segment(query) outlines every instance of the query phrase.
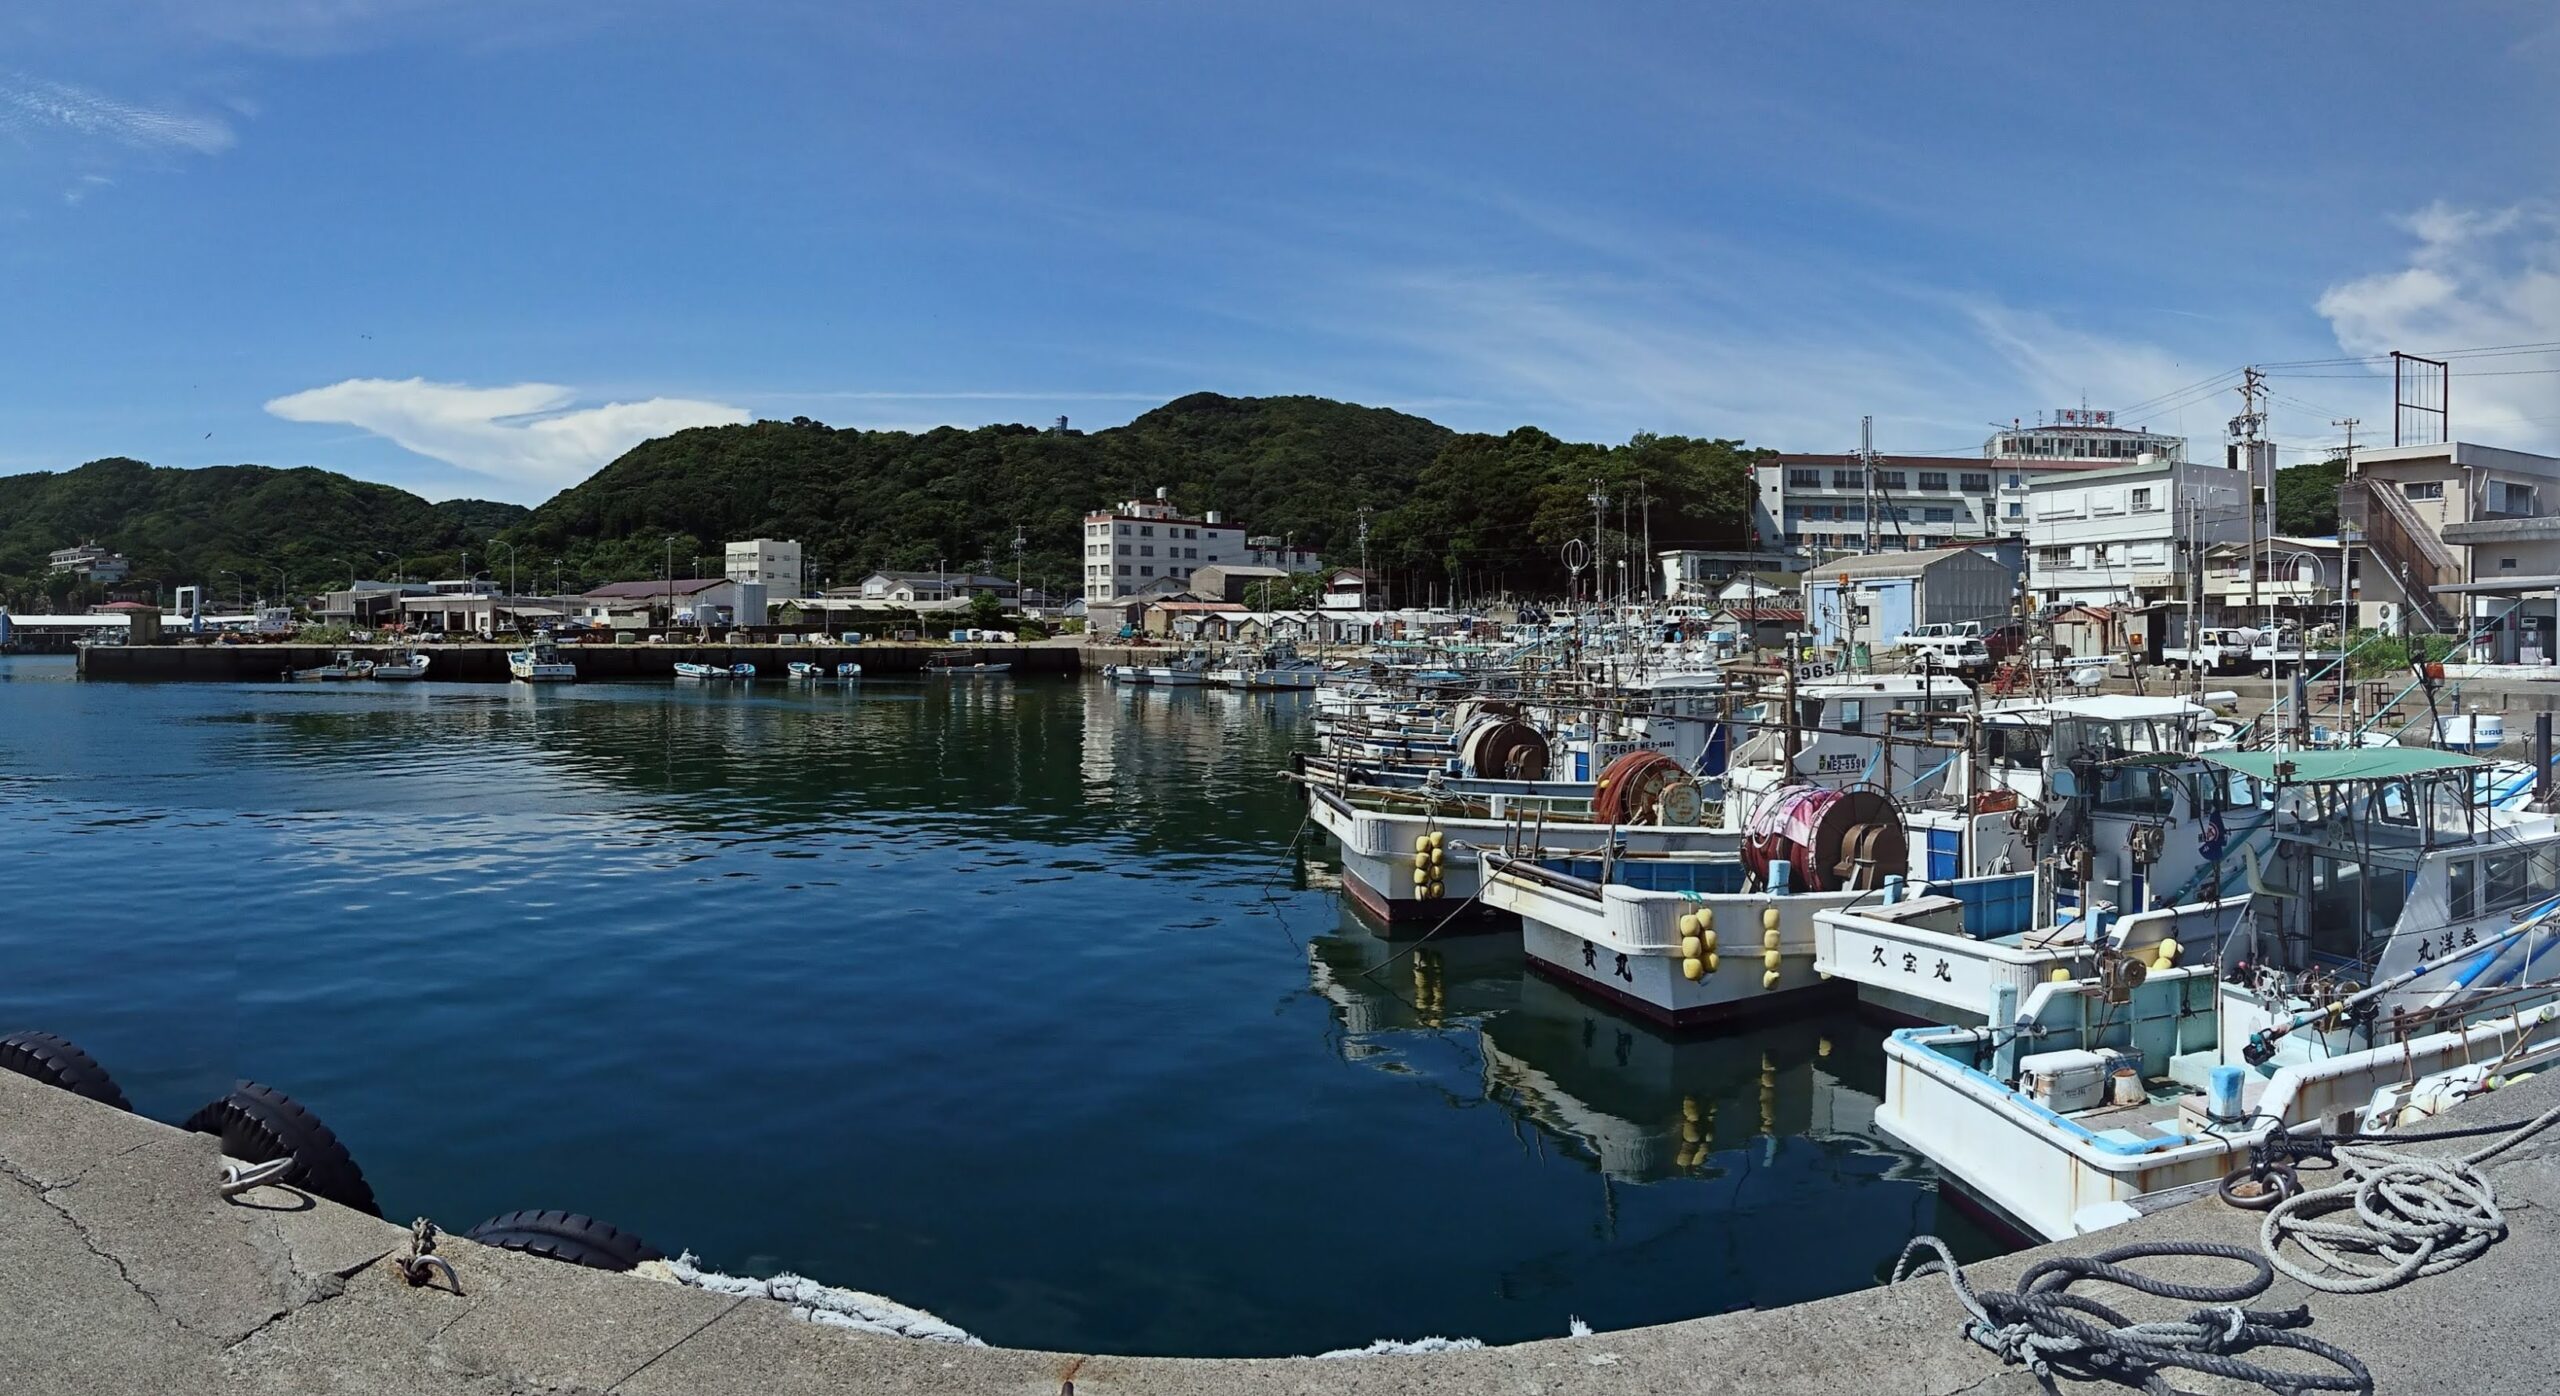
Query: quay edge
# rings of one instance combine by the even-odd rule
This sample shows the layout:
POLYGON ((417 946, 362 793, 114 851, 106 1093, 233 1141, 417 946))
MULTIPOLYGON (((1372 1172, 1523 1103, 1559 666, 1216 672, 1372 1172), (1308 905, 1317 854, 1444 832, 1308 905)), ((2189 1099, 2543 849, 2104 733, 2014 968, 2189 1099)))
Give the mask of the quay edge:
MULTIPOLYGON (((1346 1360, 1134 1358, 946 1345, 854 1334, 789 1318, 783 1308, 540 1260, 449 1237, 438 1248, 457 1268, 464 1294, 407 1286, 384 1259, 407 1246, 407 1228, 269 1190, 228 1204, 215 1194, 216 1142, 3 1073, 0 1080, 0 1309, 0 1365, 18 1391, 62 1392, 398 1389, 423 1393, 558 1390, 795 1396, 842 1392, 1057 1394, 1070 1380, 1079 1396, 1298 1396, 1308 1393, 1828 1392, 2029 1393, 2038 1384, 1958 1336, 1963 1314, 1939 1276, 1795 1306, 1483 1350, 1346 1360)), ((2310 1295, 2314 1335, 2356 1353, 2386 1393, 2547 1393, 2560 1361, 2543 1328, 2560 1275, 2560 1132, 2554 1130, 2501 1157, 2487 1169, 2514 1221, 2513 1233, 2469 1266, 2374 1296, 2310 1295)), ((2254 1243, 2257 1217, 2208 1201, 2159 1212, 2117 1229, 1968 1267, 1977 1286, 2006 1286, 2035 1258, 2166 1239, 2254 1243)), ((2462 1105, 2448 1125, 2525 1120, 2560 1101, 2560 1079, 2542 1077, 2462 1105)), ((2228 1279, 2229 1262, 2160 1261, 2155 1273, 2192 1282, 2228 1279)), ((2255 1304, 2278 1308, 2306 1299, 2300 1287, 2285 1280, 2255 1304)), ((1380 1337, 1414 1338, 1384 1306, 1374 1326, 1380 1337)))
MULTIPOLYGON (((670 679, 678 662, 726 665, 743 662, 756 664, 761 678, 780 681, 793 659, 832 664, 850 659, 863 664, 867 676, 913 675, 935 656, 966 656, 992 663, 1010 663, 1017 674, 1074 674, 1105 661, 1084 659, 1084 645, 1062 642, 983 646, 867 644, 861 646, 625 644, 563 646, 563 655, 578 667, 581 681, 670 679)), ((326 665, 341 649, 378 662, 390 656, 392 645, 231 644, 92 645, 79 651, 78 672, 83 679, 110 681, 212 682, 275 681, 288 671, 326 665)), ((431 656, 430 681, 508 683, 507 655, 520 644, 423 644, 412 649, 431 656)))

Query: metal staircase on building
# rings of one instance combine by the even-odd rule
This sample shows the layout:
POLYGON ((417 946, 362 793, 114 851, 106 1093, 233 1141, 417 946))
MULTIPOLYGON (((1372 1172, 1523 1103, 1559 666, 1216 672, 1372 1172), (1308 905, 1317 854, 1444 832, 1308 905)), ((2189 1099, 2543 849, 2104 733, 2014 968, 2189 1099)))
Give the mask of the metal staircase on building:
POLYGON ((2341 525, 2356 530, 2371 555, 2360 575, 2369 577, 2378 570, 2401 595, 2411 618, 2438 634, 2456 631, 2457 621, 2430 589, 2466 581, 2460 560, 2409 504, 2392 481, 2361 475, 2341 488, 2341 525))

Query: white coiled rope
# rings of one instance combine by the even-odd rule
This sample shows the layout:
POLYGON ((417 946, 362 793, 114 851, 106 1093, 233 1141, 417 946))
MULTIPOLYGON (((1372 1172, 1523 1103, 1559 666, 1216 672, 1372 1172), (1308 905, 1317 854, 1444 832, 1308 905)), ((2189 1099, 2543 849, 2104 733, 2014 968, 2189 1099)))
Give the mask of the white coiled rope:
POLYGON ((2478 1167, 2560 1121, 2560 1107, 2554 1107, 2476 1151, 2451 1158, 2430 1158, 2368 1144, 2338 1144, 2333 1151, 2342 1176, 2337 1184, 2288 1197, 2264 1215, 2260 1240, 2263 1253, 2283 1273, 2315 1289, 2336 1294, 2371 1293, 2458 1267, 2484 1252, 2507 1232, 2494 1187, 2478 1167), (2287 1239, 2328 1268, 2314 1269, 2288 1258, 2281 1248, 2287 1239), (2321 1220, 2351 1208, 2355 1221, 2321 1220))

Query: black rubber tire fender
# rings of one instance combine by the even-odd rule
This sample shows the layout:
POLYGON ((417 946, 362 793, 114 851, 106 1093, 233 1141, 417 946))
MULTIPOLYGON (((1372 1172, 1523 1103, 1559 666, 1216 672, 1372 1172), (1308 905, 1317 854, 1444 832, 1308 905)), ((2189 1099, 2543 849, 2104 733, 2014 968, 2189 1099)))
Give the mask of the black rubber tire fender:
POLYGON ((129 1113, 133 1107, 108 1072, 83 1050, 57 1034, 23 1030, 0 1038, 0 1068, 129 1113))
POLYGON ((279 1181, 375 1217, 383 1215, 370 1186, 341 1140, 307 1108, 270 1086, 243 1080, 225 1097, 207 1105, 186 1120, 182 1129, 219 1135, 225 1154, 254 1164, 291 1157, 298 1166, 279 1181))
POLYGON ((558 1210, 519 1210, 492 1217, 471 1228, 466 1237, 486 1245, 601 1270, 627 1272, 643 1262, 664 1259, 664 1254, 635 1234, 583 1214, 558 1210))

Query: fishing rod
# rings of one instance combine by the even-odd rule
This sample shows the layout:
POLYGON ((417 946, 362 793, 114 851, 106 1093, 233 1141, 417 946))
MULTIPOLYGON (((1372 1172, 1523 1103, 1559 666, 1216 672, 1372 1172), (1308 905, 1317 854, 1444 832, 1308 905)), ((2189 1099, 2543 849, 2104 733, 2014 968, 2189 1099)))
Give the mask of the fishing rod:
MULTIPOLYGON (((2281 1039, 2307 1025, 2325 1021, 2342 1021, 2365 1003, 2445 968, 2468 961, 2477 962, 2472 978, 2494 961, 2500 948, 2528 934, 2546 929, 2560 911, 2560 900, 2553 901, 2516 926, 2494 934, 2473 945, 2460 947, 2457 953, 2441 955, 2324 1005, 2292 1014, 2287 1020, 2252 1033, 2241 1054, 2251 1066, 2262 1066, 2271 1060, 2281 1039)), ((2468 987, 2468 979, 2454 987, 2468 987)))

